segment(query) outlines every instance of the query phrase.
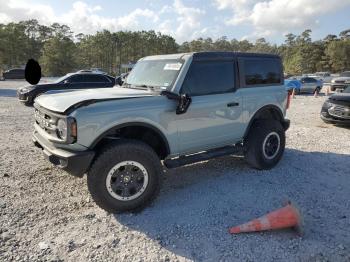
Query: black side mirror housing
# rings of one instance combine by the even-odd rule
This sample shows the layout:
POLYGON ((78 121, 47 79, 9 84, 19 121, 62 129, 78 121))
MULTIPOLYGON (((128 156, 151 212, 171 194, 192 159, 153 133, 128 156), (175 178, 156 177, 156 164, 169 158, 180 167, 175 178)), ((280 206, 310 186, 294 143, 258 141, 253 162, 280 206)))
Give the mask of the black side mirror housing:
POLYGON ((175 93, 166 90, 161 92, 161 95, 163 95, 167 97, 169 99, 178 101, 178 104, 176 110, 176 114, 185 114, 188 109, 192 101, 191 97, 187 94, 183 94, 179 95, 175 93))
POLYGON ((122 77, 117 77, 115 80, 115 84, 118 85, 120 85, 120 87, 123 83, 122 79, 120 78, 122 77))

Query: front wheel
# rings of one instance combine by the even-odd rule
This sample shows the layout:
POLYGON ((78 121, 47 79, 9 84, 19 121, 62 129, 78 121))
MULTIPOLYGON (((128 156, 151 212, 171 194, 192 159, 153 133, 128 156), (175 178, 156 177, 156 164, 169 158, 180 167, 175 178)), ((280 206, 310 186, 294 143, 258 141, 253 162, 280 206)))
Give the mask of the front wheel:
POLYGON ((275 120, 257 120, 253 125, 250 130, 245 142, 246 143, 245 158, 248 164, 254 168, 261 170, 265 170, 270 169, 276 165, 282 157, 285 147, 285 131, 282 126, 280 122, 275 120))
POLYGON ((107 211, 113 213, 136 210, 144 207, 154 199, 159 192, 162 170, 159 158, 153 150, 148 145, 138 141, 130 140, 121 140, 106 147, 93 164, 87 176, 88 187, 92 197, 98 206, 107 211))

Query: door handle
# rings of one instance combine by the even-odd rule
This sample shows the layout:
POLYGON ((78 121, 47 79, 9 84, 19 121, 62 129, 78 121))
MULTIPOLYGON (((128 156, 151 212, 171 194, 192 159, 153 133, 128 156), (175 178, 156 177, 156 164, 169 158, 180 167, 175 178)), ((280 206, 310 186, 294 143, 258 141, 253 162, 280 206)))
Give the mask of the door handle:
POLYGON ((239 103, 237 102, 230 102, 232 103, 228 103, 227 106, 228 107, 240 106, 239 105, 239 103))

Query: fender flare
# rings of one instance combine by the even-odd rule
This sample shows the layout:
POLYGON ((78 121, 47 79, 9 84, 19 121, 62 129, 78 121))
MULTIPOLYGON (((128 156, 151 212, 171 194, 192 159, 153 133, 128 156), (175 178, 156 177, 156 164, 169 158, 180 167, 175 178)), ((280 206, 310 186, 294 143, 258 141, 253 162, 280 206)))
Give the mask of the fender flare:
POLYGON ((249 132, 251 127, 256 119, 258 119, 260 113, 261 114, 263 111, 268 110, 272 110, 272 111, 277 113, 278 121, 280 121, 282 125, 283 124, 284 116, 281 110, 278 106, 270 104, 271 105, 266 105, 261 108, 255 112, 253 116, 251 118, 245 132, 243 137, 246 138, 249 132))
POLYGON ((96 138, 90 146, 90 148, 95 148, 95 147, 101 140, 107 136, 107 135, 112 134, 117 130, 121 128, 128 127, 133 127, 140 126, 145 127, 150 129, 159 135, 162 139, 165 145, 167 155, 171 154, 170 153, 170 147, 167 139, 165 135, 156 127, 150 124, 142 122, 126 122, 128 123, 119 124, 115 126, 114 126, 101 134, 96 138))

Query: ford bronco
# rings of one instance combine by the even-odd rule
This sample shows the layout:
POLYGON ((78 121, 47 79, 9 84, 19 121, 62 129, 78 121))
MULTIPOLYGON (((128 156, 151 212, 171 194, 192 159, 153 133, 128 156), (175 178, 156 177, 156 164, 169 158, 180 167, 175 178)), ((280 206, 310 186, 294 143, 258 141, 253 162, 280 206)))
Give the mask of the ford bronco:
POLYGON ((285 132, 289 126, 289 120, 285 119, 286 110, 288 106, 288 96, 284 86, 283 71, 280 57, 275 55, 226 52, 200 52, 192 53, 152 56, 146 57, 139 60, 121 87, 94 89, 39 96, 35 101, 35 130, 32 137, 36 146, 42 149, 49 161, 76 176, 87 174, 87 184, 93 199, 100 207, 110 212, 119 212, 140 209, 153 200, 159 191, 163 167, 173 168, 226 155, 238 154, 244 156, 248 164, 257 169, 269 169, 275 166, 282 157, 285 146, 285 132))

